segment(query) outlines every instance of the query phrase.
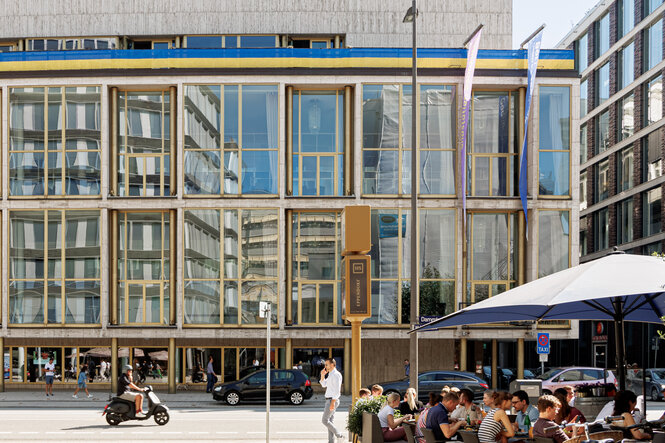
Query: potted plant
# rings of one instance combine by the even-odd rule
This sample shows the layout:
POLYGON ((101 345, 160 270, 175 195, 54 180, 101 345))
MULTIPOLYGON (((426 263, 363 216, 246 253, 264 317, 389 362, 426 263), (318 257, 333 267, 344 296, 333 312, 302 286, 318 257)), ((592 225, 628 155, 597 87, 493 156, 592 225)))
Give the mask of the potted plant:
POLYGON ((364 412, 365 412, 377 415, 386 401, 386 396, 379 396, 377 397, 373 397, 358 399, 349 413, 347 421, 347 430, 354 435, 353 441, 358 441, 358 437, 362 436, 362 417, 364 412))

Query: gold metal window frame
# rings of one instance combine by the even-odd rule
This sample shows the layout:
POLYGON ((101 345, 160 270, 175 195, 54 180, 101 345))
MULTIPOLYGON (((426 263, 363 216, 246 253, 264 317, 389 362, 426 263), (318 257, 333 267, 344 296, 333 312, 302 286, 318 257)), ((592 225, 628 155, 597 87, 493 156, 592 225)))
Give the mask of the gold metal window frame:
POLYGON ((117 102, 117 108, 109 111, 116 114, 115 118, 119 121, 120 106, 123 108, 124 120, 124 133, 120 133, 120 125, 116 125, 118 132, 116 136, 118 144, 116 148, 117 162, 114 166, 117 170, 112 170, 111 174, 118 176, 117 164, 123 162, 122 194, 118 188, 117 195, 126 198, 142 198, 163 197, 176 194, 173 185, 175 157, 176 153, 173 149, 176 141, 171 138, 175 135, 173 129, 176 122, 174 96, 174 87, 168 89, 148 90, 121 89, 117 91, 118 97, 112 99, 117 102), (128 151, 129 128, 128 95, 139 95, 144 92, 153 95, 156 91, 161 94, 160 128, 161 136, 161 152, 146 152, 136 153, 128 151), (159 158, 160 172, 159 195, 155 196, 147 195, 147 158, 159 158), (143 159, 143 183, 140 195, 129 195, 130 175, 129 171, 130 159, 143 159), (169 195, 165 194, 165 160, 168 155, 169 162, 169 195), (167 114, 169 118, 169 135, 165 131, 165 122, 167 114), (170 137, 166 144, 166 136, 170 137), (165 103, 168 95, 169 102, 165 103))
MULTIPOLYGON (((99 194, 81 195, 67 194, 65 185, 66 173, 66 154, 71 153, 99 153, 101 162, 102 151, 101 147, 102 142, 101 119, 100 124, 99 149, 95 150, 83 149, 68 150, 66 146, 67 98, 66 89, 71 88, 98 88, 97 92, 88 94, 99 94, 100 109, 102 102, 101 85, 95 84, 86 84, 84 85, 23 85, 11 86, 7 97, 9 118, 6 140, 9 151, 8 161, 12 154, 39 153, 44 154, 44 166, 42 170, 44 181, 44 193, 37 195, 11 195, 9 183, 7 185, 9 199, 14 200, 42 199, 46 198, 51 199, 99 199, 101 195, 101 184, 104 179, 105 169, 100 167, 99 179, 100 189, 99 194), (11 120, 12 106, 11 97, 14 90, 27 88, 36 89, 44 89, 44 99, 42 103, 44 107, 44 126, 43 135, 44 149, 38 150, 12 149, 11 138, 11 120), (61 109, 61 135, 60 139, 61 149, 49 149, 49 131, 48 127, 49 99, 49 89, 61 89, 61 99, 60 103, 61 109), (48 194, 49 168, 49 158, 50 153, 57 153, 61 155, 62 161, 60 176, 62 184, 61 194, 48 194)), ((7 178, 11 179, 10 165, 7 164, 7 178)))
MULTIPOLYGON (((258 199, 279 198, 279 193, 282 178, 279 171, 275 171, 277 179, 277 194, 242 193, 242 186, 243 173, 242 168, 242 152, 275 152, 279 157, 280 147, 280 124, 276 122, 278 134, 277 147, 259 149, 251 148, 243 148, 242 100, 243 86, 274 86, 279 88, 279 83, 183 83, 184 93, 184 98, 180 109, 183 116, 182 121, 182 131, 183 137, 188 135, 185 116, 187 111, 185 103, 187 96, 187 87, 220 86, 220 146, 216 148, 183 148, 184 155, 190 152, 217 152, 220 156, 220 168, 219 172, 220 182, 220 194, 210 194, 206 193, 190 194, 183 191, 184 198, 199 199, 222 198, 237 198, 258 199), (224 149, 224 86, 238 86, 238 134, 237 147, 233 149, 224 149), (237 182, 238 193, 224 193, 224 177, 225 173, 224 154, 228 152, 235 152, 238 160, 237 182)), ((281 110, 281 99, 278 93, 277 102, 277 108, 281 110)), ((185 178, 185 168, 183 163, 181 174, 184 184, 185 178)))
MULTIPOLYGON (((97 209, 72 209, 53 208, 49 209, 10 209, 7 227, 7 237, 11 243, 11 227, 12 213, 31 212, 35 213, 43 212, 44 216, 44 260, 45 266, 43 279, 32 279, 8 278, 9 286, 13 282, 42 282, 44 286, 43 291, 43 323, 11 323, 10 301, 11 295, 7 295, 7 311, 10 315, 8 319, 8 326, 12 328, 31 328, 37 326, 51 328, 101 328, 101 276, 97 278, 66 278, 66 233, 67 213, 77 212, 90 212, 95 211, 100 213, 100 221, 99 225, 101 228, 101 212, 97 209), (66 283, 84 281, 99 282, 100 292, 100 321, 96 323, 66 323, 66 283), (61 264, 60 278, 48 278, 48 263, 49 259, 48 250, 48 211, 60 211, 61 229, 60 235, 62 242, 59 259, 61 264), (61 291, 60 306, 61 323, 48 323, 48 312, 49 282, 60 282, 61 291)), ((100 238, 99 250, 100 266, 101 264, 101 240, 100 238)), ((11 263, 11 248, 9 248, 8 257, 11 263)))
MULTIPOLYGON (((409 87, 412 83, 391 83, 372 82, 362 84, 361 98, 364 93, 364 86, 398 86, 399 90, 398 135, 398 148, 376 148, 366 147, 361 140, 361 152, 370 151, 376 151, 383 152, 390 151, 398 153, 398 165, 397 169, 398 183, 397 188, 399 193, 393 194, 372 194, 363 192, 364 184, 361 184, 361 196, 367 198, 408 198, 411 194, 402 192, 404 182, 403 169, 403 156, 412 151, 407 147, 403 147, 403 129, 404 123, 403 114, 403 90, 405 86, 409 87)), ((456 92, 457 84, 439 83, 417 83, 418 88, 416 92, 417 112, 418 123, 416 125, 417 155, 417 163, 420 171, 420 151, 452 152, 454 157, 457 150, 455 137, 457 136, 457 129, 452 126, 453 136, 453 147, 449 148, 431 149, 432 148, 422 149, 420 147, 421 124, 420 121, 421 116, 420 107, 421 91, 423 86, 439 86, 450 87, 453 101, 453 108, 456 116, 457 112, 456 101, 456 92)), ((456 191, 452 194, 420 194, 420 188, 421 184, 419 179, 418 184, 418 198, 426 199, 449 198, 456 198, 456 191)), ((364 182, 364 155, 361 155, 361 181, 364 182)), ((361 128, 364 128, 364 102, 360 110, 361 128)), ((453 118, 457 125, 457 118, 453 118)), ((455 182, 454 186, 456 189, 457 185, 455 182)), ((364 135, 361 139, 364 140, 364 135)))
POLYGON ((120 309, 120 286, 123 286, 124 297, 123 316, 118 319, 118 325, 129 326, 145 325, 156 326, 168 326, 173 320, 172 305, 173 289, 176 282, 171 280, 173 273, 171 269, 174 264, 170 260, 171 252, 175 246, 171 242, 173 238, 171 234, 175 228, 172 222, 171 210, 117 210, 117 224, 112 227, 119 235, 121 226, 125 225, 123 241, 117 243, 116 262, 112 261, 111 266, 118 266, 117 262, 121 262, 124 278, 120 278, 116 272, 112 283, 116 288, 115 293, 117 308, 120 309), (128 241, 128 214, 157 213, 161 214, 161 247, 160 272, 162 276, 162 280, 128 279, 128 254, 131 250, 128 241), (146 310, 145 299, 146 301, 145 287, 149 284, 160 284, 160 305, 159 322, 145 322, 146 310), (142 309, 144 322, 129 322, 129 285, 143 285, 143 302, 142 309), (169 319, 164 314, 165 300, 164 285, 169 287, 169 319), (165 249, 165 236, 169 237, 169 249, 165 249), (169 261, 169 274, 165 273, 165 261, 169 261), (121 244, 125 246, 125 251, 121 250, 121 244), (168 230, 164 228, 168 222, 168 230))
MULTIPOLYGON (((192 382, 187 382, 187 357, 186 350, 190 349, 199 350, 216 350, 220 351, 221 357, 219 364, 221 369, 220 374, 220 381, 223 382, 227 374, 225 372, 225 351, 230 349, 235 351, 235 370, 234 380, 239 380, 241 370, 240 365, 240 349, 257 349, 265 350, 265 347, 255 346, 223 346, 219 347, 203 346, 177 346, 177 350, 181 351, 181 360, 180 365, 181 378, 177 382, 178 385, 197 385, 192 382)), ((291 369, 279 367, 279 352, 286 352, 286 346, 271 346, 271 354, 274 349, 276 354, 275 359, 275 367, 270 369, 291 369)), ((202 366, 207 362, 201 362, 202 366)), ((265 369, 265 365, 262 365, 262 369, 265 369)), ((178 358, 176 354, 174 361, 178 358)), ((207 370, 203 367, 204 372, 207 370)), ((175 368, 170 369, 175 371, 175 368)))
MULTIPOLYGON (((181 294, 183 305, 183 310, 186 309, 185 298, 185 287, 188 282, 214 282, 219 283, 219 324, 209 323, 184 323, 182 328, 264 328, 265 324, 254 324, 242 323, 242 304, 243 300, 242 285, 246 282, 268 283, 277 285, 280 277, 268 278, 242 278, 242 263, 243 259, 242 240, 243 231, 242 222, 243 212, 262 211, 274 211, 275 220, 278 220, 279 212, 277 208, 264 207, 256 208, 221 208, 197 207, 185 209, 185 212, 208 211, 218 212, 220 216, 220 247, 219 251, 220 257, 219 278, 208 279, 204 278, 191 278, 185 277, 185 266, 183 266, 181 277, 183 282, 183 289, 181 294), (237 255, 236 260, 237 278, 230 278, 225 276, 224 256, 225 236, 226 226, 224 222, 224 211, 236 211, 237 217, 237 255), (238 301, 237 323, 224 323, 224 316, 225 296, 224 289, 228 281, 236 283, 238 301)), ((278 290, 277 302, 273 304, 272 312, 279 312, 280 297, 278 290)), ((182 254, 183 263, 185 263, 185 249, 183 240, 182 254)), ((271 323, 271 328, 278 328, 279 317, 276 323, 271 323)), ((279 257, 279 239, 277 239, 277 257, 279 257)), ((187 223, 185 218, 182 223, 187 223)))
MULTIPOLYGON (((540 91, 542 87, 558 87, 567 89, 569 94, 569 105, 568 116, 569 124, 568 133, 569 141, 567 149, 556 149, 540 148, 540 125, 535 125, 536 136, 538 141, 539 146, 538 153, 547 152, 564 153, 568 153, 568 195, 562 195, 558 196, 550 195, 540 195, 540 186, 538 186, 538 199, 555 200, 572 200, 572 162, 573 126, 572 111, 573 103, 571 86, 567 85, 541 83, 543 84, 538 84, 538 105, 540 110, 540 91)), ((537 173, 540 178, 540 161, 538 161, 538 168, 537 173)))

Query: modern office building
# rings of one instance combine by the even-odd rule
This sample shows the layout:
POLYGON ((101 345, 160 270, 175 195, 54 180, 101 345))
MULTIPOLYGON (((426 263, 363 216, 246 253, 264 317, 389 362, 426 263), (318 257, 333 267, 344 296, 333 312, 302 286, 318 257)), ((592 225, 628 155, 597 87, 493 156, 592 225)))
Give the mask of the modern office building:
MULTIPOLYGON (((419 156, 418 239, 410 239, 411 27, 402 23, 405 2, 338 2, 328 11, 322 2, 251 2, 261 10, 239 10, 233 1, 98 3, 66 0, 43 7, 17 3, 0 12, 0 85, 2 109, 2 290, 0 342, 5 368, 4 387, 40 384, 44 359, 55 356, 59 383, 74 382, 83 364, 93 362, 102 387, 124 363, 153 362, 147 376, 153 384, 195 385, 210 356, 225 381, 241 377, 269 358, 277 368, 301 367, 316 380, 324 357, 332 357, 350 374, 350 326, 345 325, 341 289, 341 210, 348 205, 372 206, 372 315, 363 328, 363 384, 402 376, 402 361, 409 356, 410 247, 418 246, 421 316, 438 316, 577 263, 578 192, 571 182, 579 174, 577 97, 580 89, 571 50, 542 50, 529 125, 529 224, 525 223, 518 194, 518 155, 523 135, 527 51, 510 49, 512 2, 491 0, 460 6, 447 2, 422 2, 419 20, 418 150, 419 156), (480 22, 485 23, 476 73, 468 143, 468 185, 465 190, 459 172, 459 120, 466 53, 461 44, 480 22), (272 352, 265 354, 266 320, 259 314, 260 301, 272 302, 272 352), (98 374, 102 359, 111 362, 110 374, 98 374), (468 194, 466 215, 462 208, 462 191, 468 194)), ((536 367, 534 326, 514 325, 460 328, 422 334, 420 341, 420 369, 475 369, 483 365, 512 366, 519 355, 536 367)), ((577 322, 539 324, 556 339, 577 338, 577 322)))
MULTIPOLYGON (((618 0, 598 2, 559 44, 560 48, 574 48, 576 52, 576 67, 581 76, 579 109, 580 115, 580 238, 580 261, 585 262, 605 255, 615 247, 623 251, 639 254, 662 252, 665 238, 662 198, 664 178, 663 173, 664 138, 663 99, 663 18, 665 7, 662 0, 618 0)), ((612 325, 604 322, 587 322, 580 325, 580 363, 615 366, 612 325)), ((629 327, 626 344, 628 361, 655 367, 654 352, 650 346, 656 327, 637 324, 629 327)))

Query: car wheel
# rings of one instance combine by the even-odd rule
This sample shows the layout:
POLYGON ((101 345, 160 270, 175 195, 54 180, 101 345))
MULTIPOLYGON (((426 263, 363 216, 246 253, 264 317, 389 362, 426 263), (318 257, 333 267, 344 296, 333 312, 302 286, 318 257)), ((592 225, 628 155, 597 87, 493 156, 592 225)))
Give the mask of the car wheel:
POLYGON ((301 405, 304 401, 304 395, 302 391, 298 390, 295 390, 290 393, 288 398, 290 403, 293 405, 301 405))
POLYGON ((651 392, 651 400, 654 401, 658 401, 659 399, 659 394, 657 389, 655 388, 653 388, 651 392))
POLYGON ((231 391, 226 394, 225 399, 226 403, 229 405, 233 406, 237 405, 240 401, 240 396, 238 392, 236 391, 231 391))

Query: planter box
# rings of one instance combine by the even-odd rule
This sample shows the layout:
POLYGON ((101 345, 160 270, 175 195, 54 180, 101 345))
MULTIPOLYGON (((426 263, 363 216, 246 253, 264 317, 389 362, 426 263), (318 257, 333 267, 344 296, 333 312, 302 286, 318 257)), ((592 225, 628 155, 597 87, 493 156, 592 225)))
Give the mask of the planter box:
POLYGON ((579 397, 575 399, 574 406, 582 412, 588 422, 593 422, 598 414, 607 403, 613 400, 613 397, 579 397))

